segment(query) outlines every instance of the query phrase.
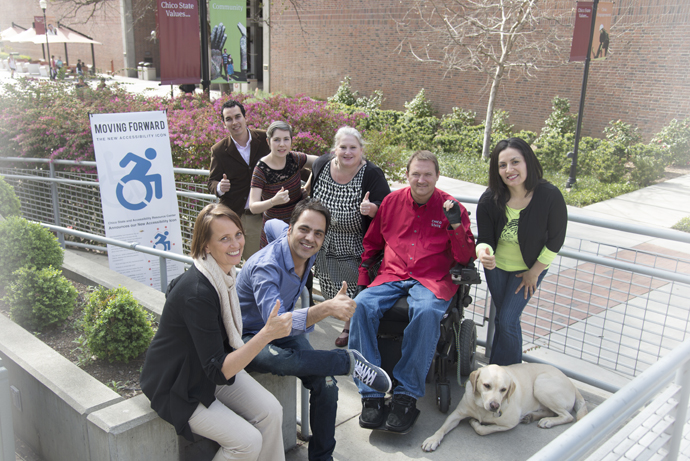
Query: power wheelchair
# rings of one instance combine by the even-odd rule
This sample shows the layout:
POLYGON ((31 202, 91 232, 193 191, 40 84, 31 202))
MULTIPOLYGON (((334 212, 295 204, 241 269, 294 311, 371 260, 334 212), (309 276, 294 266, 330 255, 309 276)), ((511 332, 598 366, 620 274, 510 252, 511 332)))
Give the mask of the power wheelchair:
MULTIPOLYGON (((436 389, 436 399, 439 410, 443 413, 447 413, 451 402, 449 372, 457 362, 461 376, 469 376, 476 366, 475 354, 477 341, 476 325, 472 319, 463 319, 464 308, 470 305, 473 299, 469 294, 471 285, 481 283, 480 275, 472 260, 467 266, 456 264, 450 271, 453 282, 459 287, 440 323, 440 336, 426 380, 427 384, 434 381, 436 389)), ((381 318, 377 335, 378 346, 381 359, 381 366, 389 375, 393 381, 393 386, 397 385, 392 371, 401 357, 403 332, 409 323, 407 298, 402 296, 381 318)), ((374 280, 383 256, 383 252, 361 264, 369 273, 370 280, 374 280)))

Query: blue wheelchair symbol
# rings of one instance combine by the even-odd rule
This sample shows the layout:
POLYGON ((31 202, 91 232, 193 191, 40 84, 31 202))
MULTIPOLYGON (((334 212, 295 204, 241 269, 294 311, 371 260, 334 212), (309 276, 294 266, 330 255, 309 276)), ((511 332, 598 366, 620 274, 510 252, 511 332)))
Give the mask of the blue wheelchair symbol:
POLYGON ((171 245, 170 241, 166 239, 169 234, 168 230, 167 232, 166 230, 163 234, 160 233, 156 234, 154 238, 159 239, 154 243, 153 248, 155 249, 157 245, 161 244, 162 246, 163 244, 163 250, 166 251, 170 251, 171 245))
POLYGON ((148 148, 145 152, 146 159, 129 152, 119 163, 120 167, 124 168, 130 163, 134 162, 135 164, 130 173, 121 178, 116 187, 116 196, 121 205, 127 209, 132 210, 140 210, 147 206, 150 202, 155 192, 155 196, 158 200, 162 198, 162 182, 161 175, 157 174, 146 175, 153 164, 149 160, 156 159, 157 153, 153 148, 148 148), (146 191, 145 197, 140 203, 132 203, 125 199, 123 192, 125 185, 131 181, 135 181, 139 182, 144 186, 146 191))

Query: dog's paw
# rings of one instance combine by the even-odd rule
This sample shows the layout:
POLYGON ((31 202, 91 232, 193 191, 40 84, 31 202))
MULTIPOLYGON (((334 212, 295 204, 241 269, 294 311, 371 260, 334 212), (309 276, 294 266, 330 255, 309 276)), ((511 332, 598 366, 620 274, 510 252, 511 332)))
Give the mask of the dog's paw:
POLYGON ((552 420, 549 418, 542 418, 538 423, 538 427, 547 429, 553 427, 552 420))
POLYGON ((422 444, 422 450, 426 452, 430 452, 436 450, 440 444, 441 440, 442 439, 440 439, 434 435, 426 439, 422 444))
POLYGON ((476 432, 477 428, 482 428, 482 425, 478 420, 474 419, 470 419, 469 423, 475 430, 476 432))
POLYGON ((532 416, 531 414, 527 414, 522 418, 520 422, 523 424, 530 424, 533 420, 532 421, 532 416))

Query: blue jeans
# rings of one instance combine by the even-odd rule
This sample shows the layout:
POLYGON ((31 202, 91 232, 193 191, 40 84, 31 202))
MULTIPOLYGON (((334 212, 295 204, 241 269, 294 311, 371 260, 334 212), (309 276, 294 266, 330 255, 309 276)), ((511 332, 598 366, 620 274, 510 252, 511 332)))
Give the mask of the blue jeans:
MULTIPOLYGON (((351 320, 348 348, 358 350, 367 360, 380 367, 381 360, 376 337, 381 317, 402 297, 406 297, 409 305, 409 325, 405 328, 402 344, 402 357, 393 369, 393 377, 397 379, 399 384, 394 390, 394 394, 403 394, 419 399, 425 394, 425 379, 433 358, 440 334, 440 322, 451 302, 436 297, 431 291, 413 278, 404 281, 390 282, 364 290, 355 299, 357 306, 355 313, 351 320)), ((383 397, 383 394, 372 389, 355 379, 362 397, 383 397)))
MULTIPOLYGON (((335 445, 335 426, 338 396, 338 389, 334 375, 348 375, 350 371, 350 357, 346 350, 314 350, 305 335, 296 335, 274 340, 261 351, 246 368, 250 372, 270 373, 281 376, 297 376, 310 392, 310 426, 313 434, 308 447, 308 457, 310 461, 323 460, 331 460, 335 445)), ((254 335, 246 335, 242 338, 246 344, 254 335)))
MULTIPOLYGON (((495 331, 492 344, 490 363, 500 365, 510 365, 522 362, 522 336, 520 322, 521 315, 530 298, 524 299, 524 287, 519 293, 514 294, 523 279, 515 276, 526 271, 508 272, 497 267, 492 270, 484 270, 486 281, 496 309, 495 324, 495 331)), ((538 287, 548 270, 544 270, 538 277, 538 287)))

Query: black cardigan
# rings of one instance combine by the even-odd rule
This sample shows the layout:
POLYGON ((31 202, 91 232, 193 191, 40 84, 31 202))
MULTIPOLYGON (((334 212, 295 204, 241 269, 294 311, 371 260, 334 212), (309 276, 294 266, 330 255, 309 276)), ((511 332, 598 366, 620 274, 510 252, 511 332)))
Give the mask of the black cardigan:
POLYGON ((140 380, 142 391, 150 399, 152 408, 166 421, 174 425, 176 432, 193 442, 193 437, 188 421, 200 402, 208 407, 214 402, 216 385, 228 385, 234 383, 234 377, 227 381, 221 370, 225 357, 234 350, 229 344, 227 335, 222 322, 220 300, 216 290, 204 275, 193 266, 188 271, 170 283, 166 297, 166 301, 157 332, 147 352, 140 380))
MULTIPOLYGON (((370 194, 369 201, 379 206, 382 201, 391 191, 384 174, 380 168, 368 160, 366 160, 366 167, 362 182, 361 202, 368 191, 370 194)), ((334 154, 325 154, 316 159, 312 167, 313 176, 311 186, 311 196, 316 188, 321 174, 326 163, 333 159, 334 154)), ((373 219, 368 216, 362 216, 363 220, 363 231, 362 238, 365 234, 373 219)))
MULTIPOLYGON (((547 182, 543 182, 538 184, 534 191, 533 196, 528 206, 521 211, 518 223, 518 242, 525 263, 529 269, 535 264, 541 251, 544 246, 554 253, 558 253, 565 240, 568 218, 566 205, 560 190, 555 186, 547 182)), ((506 215, 494 201, 492 191, 488 188, 479 199, 477 210, 478 245, 484 243, 490 245, 494 252, 507 220, 506 215)))

